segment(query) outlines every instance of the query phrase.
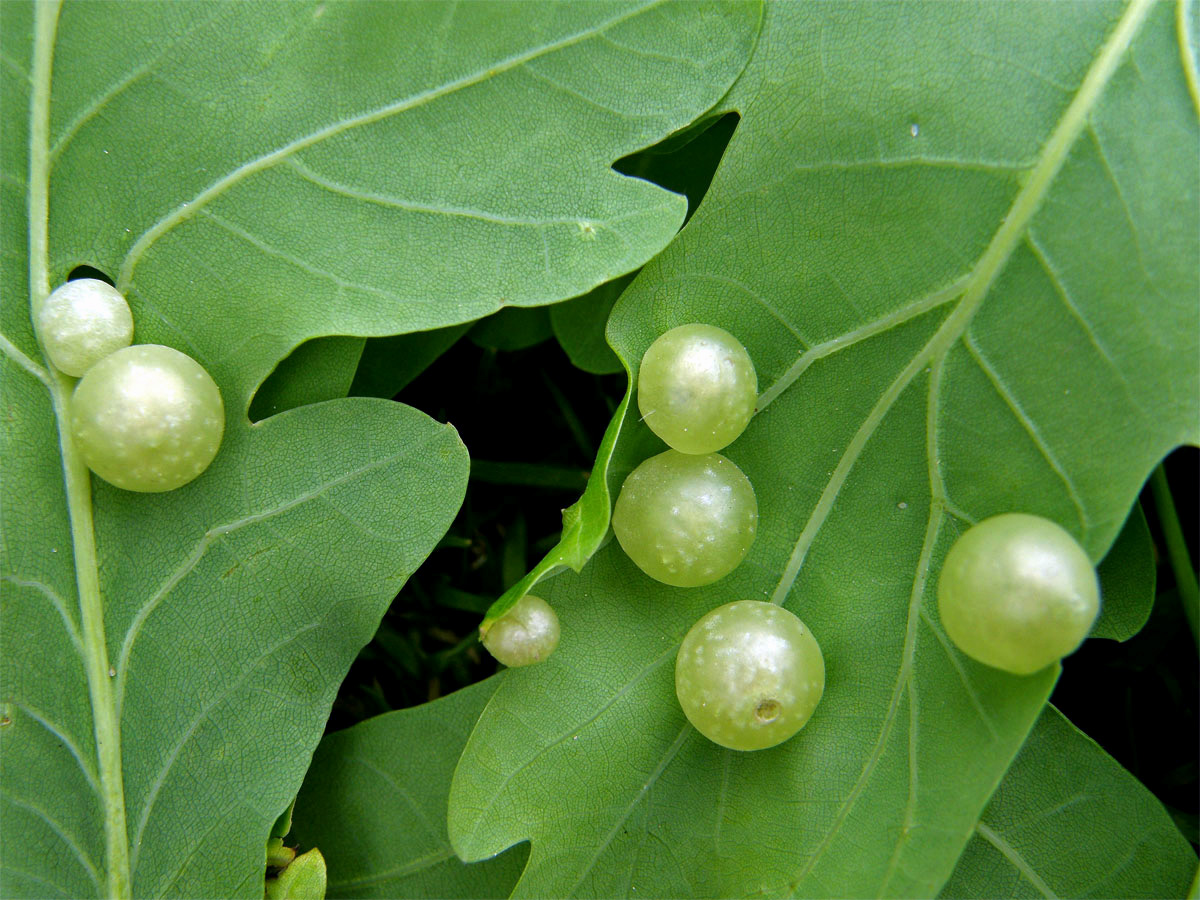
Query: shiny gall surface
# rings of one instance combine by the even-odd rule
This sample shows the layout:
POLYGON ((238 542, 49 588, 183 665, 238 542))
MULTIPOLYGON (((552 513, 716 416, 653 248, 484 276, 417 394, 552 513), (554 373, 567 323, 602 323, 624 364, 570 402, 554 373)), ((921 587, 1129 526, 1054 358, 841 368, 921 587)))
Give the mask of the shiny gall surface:
POLYGON ((1100 602, 1098 579, 1088 555, 1069 533, 1053 522, 1037 516, 1013 513, 987 518, 962 534, 948 552, 938 579, 938 602, 942 624, 951 640, 969 657, 990 666, 1021 675, 1035 673, 1076 650, 1086 637, 1098 615, 1100 602))
POLYGON ((123 295, 110 285, 97 279, 77 279, 62 284, 52 292, 39 309, 36 324, 39 337, 50 361, 59 371, 74 377, 82 376, 92 366, 114 352, 130 345, 133 335, 133 323, 131 311, 123 295))
POLYGON ((509 667, 519 667, 543 661, 553 652, 559 641, 560 627, 557 615, 546 601, 539 597, 526 594, 510 610, 490 625, 482 640, 485 647, 498 661, 509 667))
POLYGON ((757 524, 757 501, 749 480, 735 464, 720 454, 690 455, 670 449, 643 462, 626 478, 614 507, 611 525, 623 550, 644 573, 661 582, 678 587, 693 587, 712 583, 727 575, 741 563, 754 540, 757 524))
POLYGON ((710 611, 695 624, 681 643, 676 665, 676 693, 682 708, 689 721, 708 739, 726 748, 744 751, 770 748, 792 737, 808 722, 824 693, 825 673, 822 651, 810 630, 793 614, 779 606, 762 601, 735 601, 710 611))
POLYGON ((136 345, 113 353, 92 367, 78 383, 71 401, 72 434, 86 463, 95 474, 117 487, 132 491, 155 492, 171 490, 192 481, 208 467, 218 451, 224 431, 224 409, 217 385, 203 367, 182 352, 160 345, 136 345))
POLYGON ((643 356, 638 373, 638 405, 645 423, 673 449, 690 454, 706 454, 722 449, 731 443, 743 432, 753 415, 757 398, 757 381, 754 366, 745 348, 729 332, 711 325, 690 324, 674 328, 657 338, 643 356))

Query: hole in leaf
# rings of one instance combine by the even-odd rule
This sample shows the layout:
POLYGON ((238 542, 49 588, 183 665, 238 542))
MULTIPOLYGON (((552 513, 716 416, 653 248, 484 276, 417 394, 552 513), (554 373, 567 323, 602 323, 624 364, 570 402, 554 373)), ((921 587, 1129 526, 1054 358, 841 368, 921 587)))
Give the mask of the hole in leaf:
MULTIPOLYGON (((649 181, 673 192, 685 194, 689 203, 685 224, 698 207, 707 191, 739 121, 737 113, 730 113, 723 116, 711 117, 648 148, 618 160, 612 168, 623 174, 649 181)), ((588 293, 552 307, 550 313, 555 333, 578 367, 599 374, 622 372, 621 363, 608 347, 603 336, 605 324, 618 297, 637 274, 636 270, 599 286, 588 293)))
POLYGON ((755 718, 758 723, 763 724, 768 724, 776 720, 779 716, 781 712, 781 705, 775 699, 767 699, 760 702, 755 710, 755 718))
POLYGON ((114 280, 100 270, 89 265, 79 265, 72 269, 67 278, 68 281, 83 279, 94 279, 102 281, 112 286, 116 286, 114 280))

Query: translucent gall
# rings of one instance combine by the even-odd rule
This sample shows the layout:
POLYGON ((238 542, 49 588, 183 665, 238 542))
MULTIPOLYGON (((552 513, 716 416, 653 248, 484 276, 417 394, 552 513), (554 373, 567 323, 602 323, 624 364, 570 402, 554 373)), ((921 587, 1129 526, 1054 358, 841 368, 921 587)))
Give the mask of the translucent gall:
POLYGON ((946 556, 938 580, 938 603, 942 624, 951 640, 967 655, 987 665, 1021 675, 1035 673, 1076 650, 1088 634, 1098 614, 1100 603, 1098 579, 1089 557, 1072 536, 1052 521, 1033 515, 1014 513, 995 516, 976 524, 959 537, 946 556))
POLYGON ((36 325, 39 337, 50 361, 59 371, 74 377, 82 376, 93 365, 114 352, 130 345, 133 335, 133 323, 131 311, 123 295, 106 282, 96 279, 78 279, 64 283, 54 290, 38 310, 36 325))
POLYGON ((822 696, 826 677, 821 649, 810 630, 794 614, 769 602, 734 601, 709 612, 693 626, 681 644, 676 663, 676 694, 688 720, 708 739, 730 749, 746 751, 772 747, 792 737, 809 721, 822 696))
POLYGON ((77 385, 71 401, 72 434, 85 461, 95 474, 121 489, 143 492, 159 492, 175 489, 195 479, 209 466, 218 451, 224 431, 223 405, 217 385, 203 367, 183 353, 162 345, 136 345, 113 353, 89 369, 77 385))
POLYGON ((546 601, 534 595, 525 595, 506 613, 490 625, 482 640, 483 644, 498 661, 509 667, 519 667, 543 661, 553 652, 559 641, 560 627, 557 615, 546 601))
POLYGON ((622 548, 640 569, 654 579, 677 587, 693 587, 713 583, 731 572, 743 561, 753 542, 757 525, 757 503, 752 485, 736 464, 719 454, 691 455, 669 450, 643 462, 626 478, 614 507, 612 526, 622 548))
POLYGON ((638 373, 638 405, 645 423, 673 449, 689 454, 706 454, 722 449, 731 443, 743 432, 753 415, 757 398, 757 381, 754 366, 746 350, 732 334, 718 327, 702 324, 690 324, 674 328, 657 338, 643 356, 638 373))

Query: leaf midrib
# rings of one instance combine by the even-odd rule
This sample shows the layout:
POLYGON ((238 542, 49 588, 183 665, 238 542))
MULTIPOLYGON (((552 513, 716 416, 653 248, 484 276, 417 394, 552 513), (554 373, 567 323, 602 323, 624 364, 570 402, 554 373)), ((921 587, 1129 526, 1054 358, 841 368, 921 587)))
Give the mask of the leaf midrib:
POLYGON ((787 567, 771 597, 773 602, 782 603, 790 591, 808 549, 828 514, 852 466, 895 400, 921 368, 936 359, 940 361, 965 332, 976 312, 1022 237, 1087 122, 1088 117, 1148 13, 1155 0, 1132 0, 1112 34, 1108 37, 1073 98, 1043 148, 1028 177, 989 244, 966 279, 959 304, 882 395, 850 442, 796 543, 787 567))
MULTIPOLYGON (((71 437, 67 412, 72 379, 57 371, 48 359, 44 370, 10 345, 3 350, 47 386, 50 394, 58 431, 80 608, 85 669, 94 727, 101 800, 104 811, 105 858, 104 865, 106 896, 125 899, 131 895, 130 868, 119 726, 116 715, 107 650, 91 502, 90 473, 71 437)), ((62 0, 35 4, 33 61, 29 113, 28 245, 31 318, 36 322, 37 312, 49 294, 49 127, 54 46, 62 0)))
MULTIPOLYGON (((1089 116, 1152 8, 1154 0, 1132 0, 1098 53, 1079 88, 1043 148, 1029 176, 992 239, 971 272, 961 300, 949 316, 882 395, 847 448, 796 543, 787 567, 772 597, 772 602, 783 603, 792 587, 808 549, 829 512, 840 489, 863 448, 896 399, 923 367, 933 362, 940 369, 948 350, 962 337, 986 295, 1016 248, 1088 121, 1089 116)), ((921 557, 910 602, 902 662, 876 745, 826 836, 789 887, 793 893, 815 867, 845 821, 874 770, 889 737, 903 691, 911 674, 915 648, 914 618, 920 605, 915 600, 928 568, 930 552, 945 511, 934 496, 921 557)), ((927 430, 936 436, 936 410, 937 382, 931 383, 927 430)), ((929 463, 934 485, 941 485, 940 468, 931 453, 929 463)))
MULTIPOLYGON (((82 621, 84 657, 94 726, 104 819, 106 892, 111 897, 129 897, 131 890, 131 867, 118 712, 110 672, 96 549, 90 486, 91 475, 76 448, 69 429, 68 399, 74 383, 48 363, 42 367, 6 339, 1 339, 0 351, 45 385, 51 396, 59 435, 82 621)), ((666 0, 650 0, 607 20, 428 91, 319 130, 237 168, 159 220, 134 243, 121 266, 117 285, 127 291, 134 267, 151 244, 235 184, 311 145, 358 126, 366 125, 445 96, 595 36, 620 23, 661 5, 666 0)), ((36 7, 29 138, 29 179, 28 184, 30 307, 33 320, 50 291, 49 216, 50 172, 65 142, 50 148, 50 118, 53 60, 62 0, 51 0, 36 7)))

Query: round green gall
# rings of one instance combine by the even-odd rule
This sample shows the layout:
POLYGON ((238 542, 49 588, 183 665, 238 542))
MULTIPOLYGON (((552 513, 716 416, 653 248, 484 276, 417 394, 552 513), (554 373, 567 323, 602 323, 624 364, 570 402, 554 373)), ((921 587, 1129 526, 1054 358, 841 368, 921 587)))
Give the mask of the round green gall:
POLYGON ((547 602, 539 597, 527 594, 519 599, 511 609, 491 624, 482 636, 483 645, 499 662, 509 667, 525 666, 545 660, 556 649, 560 635, 560 625, 556 614, 547 602))
POLYGON ((728 749, 747 751, 773 747, 792 737, 809 721, 823 694, 825 682, 824 657, 811 631, 792 613, 767 601, 734 601, 709 612, 694 625, 683 640, 677 658, 675 678, 677 697, 687 718, 706 738, 728 749))
POLYGON ((718 327, 702 324, 688 324, 671 329, 654 341, 643 356, 638 375, 638 405, 645 423, 673 449, 690 454, 706 454, 725 448, 744 431, 754 412, 757 399, 757 381, 754 366, 746 350, 732 334, 718 327))
POLYGON ((732 572, 744 559, 754 539, 757 525, 757 504, 753 486, 737 465, 720 454, 691 455, 669 450, 643 461, 625 480, 613 510, 612 527, 621 547, 641 570, 658 581, 677 587, 693 587, 713 583, 732 572))
POLYGON ((98 476, 117 487, 137 492, 159 492, 175 489, 195 479, 208 467, 219 449, 224 429, 224 411, 219 389, 207 371, 191 358, 172 348, 160 345, 135 345, 115 352, 91 367, 77 385, 71 400, 72 435, 87 465, 98 476))
POLYGON ((951 640, 968 656, 987 665, 1020 675, 1035 673, 1074 651, 1085 639, 1097 617, 1100 604, 1098 579, 1089 557, 1073 537, 1054 522, 1029 514, 1009 513, 983 520, 962 534, 948 552, 938 579, 938 603, 942 624, 951 640))
POLYGON ((75 378, 81 376, 98 361, 131 344, 133 334, 133 323, 131 311, 123 295, 106 282, 96 279, 77 279, 62 284, 51 293, 38 310, 36 325, 38 334, 49 360, 56 369, 75 378))

